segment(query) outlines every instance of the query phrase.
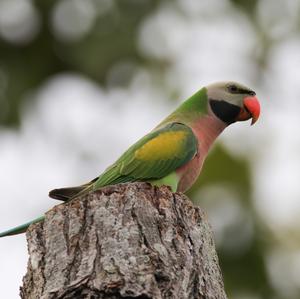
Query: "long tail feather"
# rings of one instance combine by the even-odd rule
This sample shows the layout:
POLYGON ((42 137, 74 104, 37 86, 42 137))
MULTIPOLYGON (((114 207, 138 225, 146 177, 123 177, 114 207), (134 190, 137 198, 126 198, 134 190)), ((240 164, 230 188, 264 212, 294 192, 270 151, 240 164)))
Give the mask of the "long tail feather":
POLYGON ((0 238, 2 237, 14 235, 19 234, 26 232, 27 229, 31 224, 39 222, 44 220, 45 218, 45 216, 41 216, 31 221, 21 225, 13 228, 9 230, 5 231, 1 233, 0 234, 0 238))

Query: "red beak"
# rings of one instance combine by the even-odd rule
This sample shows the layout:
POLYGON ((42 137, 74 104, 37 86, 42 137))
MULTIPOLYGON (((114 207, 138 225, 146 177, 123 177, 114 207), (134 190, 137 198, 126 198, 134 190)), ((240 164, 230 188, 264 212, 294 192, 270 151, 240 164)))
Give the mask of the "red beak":
POLYGON ((243 121, 252 118, 252 120, 251 125, 252 125, 258 120, 260 113, 260 105, 258 99, 255 97, 257 96, 248 96, 250 97, 245 97, 243 101, 244 106, 241 110, 236 120, 239 121, 243 121))

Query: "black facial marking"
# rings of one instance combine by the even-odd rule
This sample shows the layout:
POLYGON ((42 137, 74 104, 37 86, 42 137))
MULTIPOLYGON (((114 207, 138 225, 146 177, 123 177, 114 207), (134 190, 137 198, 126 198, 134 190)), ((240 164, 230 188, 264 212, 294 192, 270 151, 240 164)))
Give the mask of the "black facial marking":
POLYGON ((230 84, 232 85, 228 85, 227 88, 229 92, 229 93, 234 94, 244 94, 252 96, 255 96, 256 94, 253 90, 242 88, 237 87, 235 84, 230 84))
POLYGON ((237 106, 224 101, 214 100, 215 99, 210 99, 210 105, 213 112, 217 117, 226 123, 230 124, 233 123, 240 112, 241 108, 237 106))

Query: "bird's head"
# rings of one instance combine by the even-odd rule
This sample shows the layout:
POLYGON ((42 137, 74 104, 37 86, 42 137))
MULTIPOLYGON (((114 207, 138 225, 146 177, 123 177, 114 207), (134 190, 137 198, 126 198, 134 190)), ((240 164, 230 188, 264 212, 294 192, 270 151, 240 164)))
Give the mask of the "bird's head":
POLYGON ((224 122, 228 124, 233 123, 237 121, 244 121, 252 118, 252 125, 256 122, 259 117, 260 113, 260 105, 256 96, 255 92, 247 87, 235 82, 219 82, 206 86, 207 93, 210 109, 213 114, 218 118, 224 122))

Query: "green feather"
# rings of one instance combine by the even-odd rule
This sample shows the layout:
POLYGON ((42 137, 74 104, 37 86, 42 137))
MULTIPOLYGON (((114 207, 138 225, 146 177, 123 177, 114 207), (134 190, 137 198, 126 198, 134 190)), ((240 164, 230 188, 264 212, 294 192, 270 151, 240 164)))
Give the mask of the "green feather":
POLYGON ((46 217, 42 216, 31 221, 21 225, 13 228, 9 230, 5 231, 1 233, 0 234, 0 238, 2 237, 24 233, 30 225, 44 220, 44 218, 46 217))
MULTIPOLYGON (((175 170, 186 163, 194 157, 197 152, 198 142, 189 125, 198 118, 207 113, 207 93, 206 88, 203 88, 188 99, 168 117, 163 121, 151 132, 129 148, 116 162, 105 170, 100 176, 88 183, 77 187, 63 188, 57 189, 50 191, 49 196, 53 198, 65 201, 71 200, 79 196, 107 185, 137 181, 149 181, 156 185, 167 184, 176 192, 178 180, 175 170), (137 158, 137 151, 163 134, 170 132, 183 132, 182 138, 177 140, 170 140, 168 146, 174 148, 178 147, 181 149, 175 155, 171 153, 161 158, 146 160, 137 158)), ((44 220, 44 215, 32 221, 7 231, 0 233, 0 237, 22 233, 32 224, 44 220)), ((157 152, 153 151, 153 156, 157 155, 157 152)))
MULTIPOLYGON (((106 185, 116 184, 120 182, 143 181, 155 180, 160 179, 170 174, 190 160, 192 159, 197 152, 198 142, 191 129, 186 125, 178 123, 171 123, 160 129, 153 131, 144 137, 131 147, 110 167, 104 172, 94 184, 93 189, 95 190, 106 185), (137 151, 141 149, 144 145, 149 145, 151 151, 150 142, 154 140, 162 134, 171 132, 176 133, 183 133, 181 140, 170 140, 169 147, 174 148, 178 147, 178 142, 180 142, 180 150, 175 156, 171 153, 163 158, 159 159, 144 160, 137 157, 137 151)), ((153 152, 154 157, 158 153, 153 152)))
POLYGON ((190 125, 197 120, 208 113, 208 104, 207 89, 204 87, 197 92, 185 101, 171 114, 159 124, 156 128, 163 126, 167 123, 174 122, 178 122, 183 123, 187 125, 190 125))

